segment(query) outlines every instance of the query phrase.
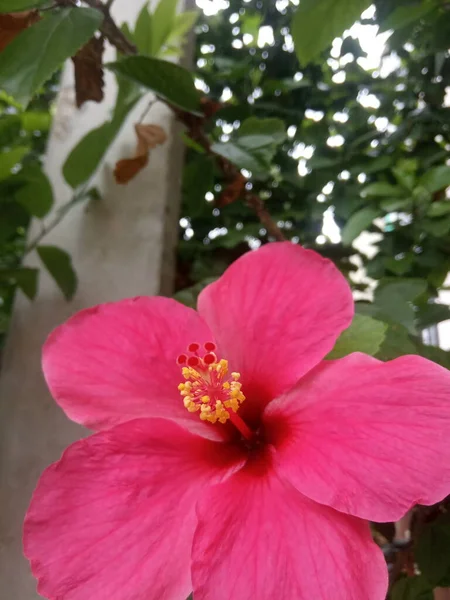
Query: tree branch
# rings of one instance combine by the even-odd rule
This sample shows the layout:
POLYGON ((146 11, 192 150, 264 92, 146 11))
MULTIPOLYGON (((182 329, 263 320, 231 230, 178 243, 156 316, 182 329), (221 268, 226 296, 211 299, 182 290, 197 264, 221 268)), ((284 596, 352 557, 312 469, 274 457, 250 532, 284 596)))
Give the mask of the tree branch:
POLYGON ((93 8, 101 12, 104 16, 104 20, 100 30, 104 37, 123 54, 131 55, 139 53, 136 46, 129 41, 116 24, 110 13, 110 9, 112 2, 111 0, 105 4, 100 0, 83 0, 84 3, 93 8))

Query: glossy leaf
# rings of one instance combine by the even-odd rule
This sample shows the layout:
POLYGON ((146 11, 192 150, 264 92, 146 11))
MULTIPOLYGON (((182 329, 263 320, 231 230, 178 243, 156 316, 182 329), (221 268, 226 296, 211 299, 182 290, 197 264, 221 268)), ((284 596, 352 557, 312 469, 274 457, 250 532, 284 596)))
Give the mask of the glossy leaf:
POLYGON ((263 180, 269 178, 270 162, 258 154, 258 151, 269 149, 271 146, 271 140, 265 136, 248 136, 248 138, 242 138, 237 141, 231 141, 223 143, 217 143, 212 145, 211 150, 227 159, 240 168, 244 168, 250 171, 255 178, 263 180))
POLYGON ((152 55, 152 16, 148 8, 148 4, 144 4, 138 16, 133 36, 132 38, 138 49, 140 54, 145 54, 152 55))
POLYGON ((42 262, 68 301, 72 298, 77 288, 77 278, 72 265, 72 260, 69 254, 65 251, 59 248, 52 246, 38 246, 37 252, 42 262))
POLYGON ((23 158, 27 155, 29 151, 29 147, 18 146, 6 152, 0 153, 0 182, 12 175, 12 169, 21 162, 23 158))
POLYGON ((375 292, 374 302, 380 314, 385 316, 394 322, 404 325, 410 333, 415 333, 415 312, 412 306, 412 302, 417 298, 426 292, 427 286, 426 281, 419 279, 408 278, 402 279, 398 279, 387 281, 379 286, 375 292))
POLYGON ((268 136, 271 140, 271 144, 280 144, 284 142, 287 136, 286 131, 286 127, 284 123, 281 119, 273 118, 262 119, 255 117, 250 117, 243 122, 237 132, 238 138, 243 138, 249 136, 268 136))
POLYGON ((362 190, 361 195, 364 197, 368 196, 379 197, 392 197, 390 198, 400 197, 405 195, 405 191, 401 187, 382 182, 377 182, 379 183, 374 183, 367 186, 362 190))
POLYGON ((50 3, 49 0, 0 0, 0 13, 8 13, 24 11, 24 10, 38 7, 50 3))
POLYGON ((51 183, 46 175, 38 165, 33 165, 24 169, 20 175, 20 180, 24 180, 24 184, 16 193, 15 198, 31 215, 42 219, 50 210, 53 204, 53 193, 51 183))
POLYGON ((117 100, 112 118, 99 127, 89 132, 76 146, 68 157, 63 167, 64 178, 71 187, 75 188, 88 180, 95 172, 110 146, 119 132, 127 116, 141 96, 137 88, 129 81, 120 78, 117 100))
POLYGON ((22 126, 23 129, 28 132, 40 131, 45 132, 49 130, 51 125, 51 114, 47 112, 27 111, 20 115, 22 126))
POLYGON ((168 38, 175 24, 176 11, 179 0, 160 0, 153 13, 152 18, 151 53, 154 57, 157 55, 168 38))
POLYGON ((1 203, 0 234, 0 245, 6 242, 16 234, 19 228, 26 227, 29 221, 29 216, 26 210, 16 202, 7 201, 1 203))
POLYGON ((19 136, 21 127, 21 119, 19 115, 1 115, 0 120, 0 146, 8 146, 14 144, 19 136))
POLYGON ((338 339, 335 346, 332 351, 328 354, 327 359, 338 359, 354 352, 361 352, 373 356, 379 351, 380 347, 384 340, 387 328, 387 324, 367 316, 356 314, 352 323, 348 329, 344 331, 338 339))
POLYGON ((189 112, 199 113, 200 97, 195 87, 192 74, 181 66, 170 62, 145 56, 129 56, 117 62, 106 65, 111 71, 128 78, 153 92, 170 103, 189 112))
POLYGON ((100 12, 90 8, 71 7, 57 10, 47 14, 36 24, 25 30, 10 43, 0 55, 0 87, 22 104, 27 105, 34 94, 38 92, 43 83, 56 71, 63 61, 75 54, 77 50, 89 40, 101 24, 102 16, 100 12))
POLYGON ((297 55, 302 64, 306 64, 317 58, 332 42, 335 38, 339 36, 359 18, 362 12, 370 6, 372 0, 348 0, 344 3, 333 0, 302 0, 295 14, 291 29, 297 55))
POLYGON ((171 31, 168 37, 166 43, 168 47, 172 46, 177 45, 180 40, 193 28, 198 19, 200 14, 199 11, 191 10, 176 15, 175 21, 171 31))
POLYGON ((450 213, 450 201, 440 201, 438 202, 433 202, 428 209, 427 215, 431 217, 440 217, 446 215, 450 213))
POLYGON ((443 165, 429 170, 420 180, 420 185, 426 188, 430 193, 434 193, 442 190, 449 186, 450 186, 450 166, 443 165))
POLYGON ((200 215, 204 212, 206 202, 205 199, 205 194, 213 189, 214 185, 214 163, 212 158, 204 155, 197 157, 193 160, 185 167, 183 179, 183 197, 191 218, 200 215))
POLYGON ((419 2, 415 5, 409 5, 399 6, 393 10, 389 16, 384 20, 380 28, 380 32, 391 30, 398 30, 408 25, 417 21, 426 15, 435 8, 435 4, 432 2, 419 2))
POLYGON ((36 297, 38 281, 39 270, 34 268, 21 267, 16 269, 0 269, 0 281, 6 282, 18 286, 31 301, 36 297))
POLYGON ((431 304, 427 304, 418 308, 417 317, 418 323, 420 328, 425 328, 450 319, 450 310, 449 306, 443 304, 433 303, 431 304))
POLYGON ((380 215, 379 210, 370 207, 366 207, 353 214, 345 225, 342 231, 342 241, 344 245, 349 245, 365 230, 371 225, 374 219, 380 215))

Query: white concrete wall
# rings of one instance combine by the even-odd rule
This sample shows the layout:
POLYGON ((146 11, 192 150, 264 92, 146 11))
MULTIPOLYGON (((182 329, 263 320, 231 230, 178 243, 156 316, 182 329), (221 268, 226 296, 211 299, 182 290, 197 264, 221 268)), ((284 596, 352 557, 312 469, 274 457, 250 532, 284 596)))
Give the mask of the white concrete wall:
MULTIPOLYGON (((73 302, 67 303, 49 276, 42 270, 38 298, 32 303, 19 293, 17 297, 0 379, 0 600, 32 600, 36 598, 35 582, 30 573, 28 564, 22 557, 21 531, 23 518, 32 492, 39 475, 46 466, 57 459, 68 444, 85 434, 81 428, 69 422, 50 397, 41 374, 40 361, 41 347, 52 329, 78 310, 98 303, 141 294, 157 294, 163 286, 168 294, 173 273, 173 249, 176 242, 182 153, 180 141, 174 141, 174 123, 168 110, 158 103, 145 121, 161 124, 170 135, 170 141, 152 152, 149 167, 127 186, 116 186, 112 174, 116 159, 132 156, 135 145, 132 115, 109 154, 96 182, 103 198, 86 206, 78 206, 43 242, 58 246, 71 253, 79 279, 79 287, 73 302)), ((107 73, 106 100, 100 105, 90 102, 78 111, 74 104, 72 65, 67 64, 46 160, 46 169, 53 183, 57 209, 71 197, 71 191, 62 178, 61 168, 69 152, 85 133, 105 120, 115 97, 114 77, 107 73)), ((119 22, 133 20, 143 5, 143 0, 115 0, 113 13, 119 22)), ((148 96, 134 111, 135 119, 142 114, 148 96)), ((32 266, 38 264, 38 258, 32 254, 26 262, 32 266)), ((115 56, 110 47, 105 59, 110 60, 115 56)), ((32 235, 39 229, 35 225, 32 235)))

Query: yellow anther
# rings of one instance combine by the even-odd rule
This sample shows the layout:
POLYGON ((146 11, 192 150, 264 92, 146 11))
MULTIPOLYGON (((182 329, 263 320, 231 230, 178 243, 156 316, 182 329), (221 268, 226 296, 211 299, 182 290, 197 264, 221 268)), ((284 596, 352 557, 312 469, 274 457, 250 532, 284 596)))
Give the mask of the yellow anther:
POLYGON ((233 372, 230 380, 225 380, 228 373, 228 360, 222 359, 207 365, 200 359, 197 367, 182 367, 181 372, 186 381, 179 384, 178 388, 185 407, 190 413, 199 412, 200 420, 212 423, 226 423, 230 418, 230 414, 237 412, 245 397, 241 391, 240 374, 233 372))

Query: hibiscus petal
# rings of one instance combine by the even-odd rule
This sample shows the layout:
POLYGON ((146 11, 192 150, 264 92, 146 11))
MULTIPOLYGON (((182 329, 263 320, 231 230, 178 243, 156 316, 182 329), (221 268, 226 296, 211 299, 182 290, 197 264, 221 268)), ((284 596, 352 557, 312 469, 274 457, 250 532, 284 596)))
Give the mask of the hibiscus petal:
POLYGON ((259 404, 259 408, 296 383, 298 379, 318 363, 333 347, 338 336, 351 323, 354 311, 351 291, 344 278, 333 264, 316 253, 287 242, 269 244, 254 252, 247 253, 233 264, 218 281, 205 288, 199 297, 198 310, 213 331, 221 357, 229 360, 232 368, 241 373, 244 393, 253 405, 259 404))
POLYGON ((387 589, 387 569, 381 552, 372 540, 367 523, 311 501, 269 471, 264 472, 257 466, 244 469, 220 485, 209 488, 198 504, 197 511, 199 522, 194 536, 192 576, 195 600, 312 600, 384 600, 387 589))
POLYGON ((276 446, 278 470, 300 491, 312 499, 341 511, 374 521, 397 521, 414 504, 434 504, 450 493, 450 371, 418 356, 407 356, 385 363, 361 354, 354 354, 342 359, 323 363, 302 380, 294 390, 268 406, 264 416, 268 438, 276 446))
POLYGON ((141 297, 102 305, 80 312, 54 331, 50 336, 43 350, 43 369, 48 384, 54 398, 72 420, 94 429, 102 429, 139 417, 161 417, 173 419, 191 427, 211 431, 200 420, 185 409, 177 387, 183 378, 175 359, 193 342, 203 343, 211 339, 211 332, 196 312, 171 299, 160 297, 141 297))
POLYGON ((25 521, 24 534, 25 555, 30 559, 33 572, 39 581, 38 592, 50 600, 182 600, 191 592, 190 562, 192 539, 196 523, 195 503, 206 486, 221 481, 240 465, 240 457, 228 446, 203 439, 186 431, 175 424, 161 419, 138 419, 94 435, 69 447, 60 460, 45 471, 36 489, 25 521))

